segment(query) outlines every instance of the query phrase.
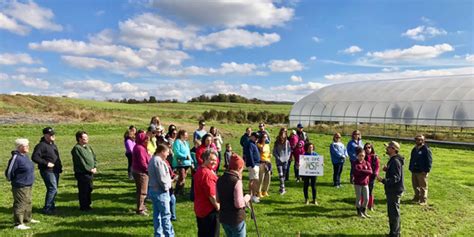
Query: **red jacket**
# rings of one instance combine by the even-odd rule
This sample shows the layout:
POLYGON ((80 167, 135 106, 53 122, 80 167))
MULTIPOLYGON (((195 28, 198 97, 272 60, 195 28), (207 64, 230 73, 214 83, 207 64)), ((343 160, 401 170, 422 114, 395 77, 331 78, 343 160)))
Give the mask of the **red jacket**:
POLYGON ((133 150, 132 155, 132 169, 134 172, 143 173, 148 173, 148 165, 151 158, 147 150, 147 141, 148 141, 147 137, 145 133, 139 133, 136 138, 136 144, 133 150))
POLYGON ((367 155, 366 155, 365 159, 370 166, 371 166, 372 170, 372 175, 370 176, 370 180, 375 180, 375 179, 379 174, 380 160, 381 159, 376 156, 378 155, 373 154, 369 154, 367 155))
POLYGON ((368 185, 369 181, 369 177, 372 173, 372 169, 370 164, 367 161, 363 160, 361 161, 357 160, 353 162, 353 176, 352 178, 355 185, 361 185, 363 186, 368 185))
POLYGON ((304 141, 302 140, 300 140, 295 147, 292 152, 293 155, 295 160, 295 164, 298 165, 299 163, 299 156, 305 154, 304 145, 304 141))

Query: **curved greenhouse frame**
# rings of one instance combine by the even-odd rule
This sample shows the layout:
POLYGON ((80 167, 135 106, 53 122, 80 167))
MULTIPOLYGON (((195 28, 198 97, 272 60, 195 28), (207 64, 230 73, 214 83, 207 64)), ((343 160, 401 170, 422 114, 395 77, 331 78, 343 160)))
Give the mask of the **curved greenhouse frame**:
POLYGON ((320 123, 359 124, 363 123, 376 124, 386 124, 455 127, 474 127, 474 74, 465 75, 403 79, 354 82, 337 84, 322 88, 303 98, 293 105, 289 118, 291 127, 295 127, 299 122, 308 127, 320 123))

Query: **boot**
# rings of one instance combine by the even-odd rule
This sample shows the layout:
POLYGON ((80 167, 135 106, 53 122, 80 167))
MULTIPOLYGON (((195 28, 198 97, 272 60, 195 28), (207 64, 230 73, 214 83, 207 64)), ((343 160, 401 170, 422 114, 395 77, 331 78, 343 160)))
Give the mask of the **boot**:
POLYGON ((362 213, 361 208, 356 207, 358 208, 356 208, 357 212, 357 215, 362 218, 365 218, 364 214, 363 216, 362 213))
POLYGON ((368 215, 366 211, 366 208, 361 208, 361 214, 367 218, 371 218, 372 217, 368 215))

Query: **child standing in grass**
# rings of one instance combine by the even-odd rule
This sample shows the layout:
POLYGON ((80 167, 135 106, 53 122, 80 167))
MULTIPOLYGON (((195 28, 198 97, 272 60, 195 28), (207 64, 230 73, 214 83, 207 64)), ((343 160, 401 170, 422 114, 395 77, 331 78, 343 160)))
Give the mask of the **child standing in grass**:
MULTIPOLYGON (((304 191, 305 203, 307 205, 309 205, 310 203, 308 199, 308 189, 310 184, 311 184, 312 194, 312 200, 311 204, 318 205, 319 205, 316 199, 316 176, 301 176, 304 182, 303 193, 304 191)), ((318 156, 318 155, 315 151, 314 144, 310 143, 306 143, 305 148, 304 146, 306 153, 305 151, 304 155, 318 156)), ((305 142, 302 139, 301 142, 305 142)))
POLYGON ((295 174, 296 182, 300 182, 299 169, 299 163, 300 159, 299 156, 305 154, 305 144, 304 140, 299 140, 293 150, 293 154, 295 162, 294 165, 294 170, 295 174))
POLYGON ((368 189, 369 178, 372 173, 372 169, 370 164, 365 160, 365 150, 361 147, 356 147, 356 155, 357 159, 353 163, 353 170, 352 181, 354 185, 355 191, 356 199, 355 203, 358 215, 362 218, 371 217, 366 213, 366 209, 368 204, 369 188, 368 189))

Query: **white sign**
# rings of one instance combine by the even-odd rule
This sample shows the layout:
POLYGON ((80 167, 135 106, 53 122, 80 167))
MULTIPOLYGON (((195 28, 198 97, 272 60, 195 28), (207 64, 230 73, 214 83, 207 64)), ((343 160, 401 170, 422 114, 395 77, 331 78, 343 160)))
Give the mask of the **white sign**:
POLYGON ((323 156, 307 155, 300 155, 300 160, 299 175, 302 176, 323 176, 323 156))

